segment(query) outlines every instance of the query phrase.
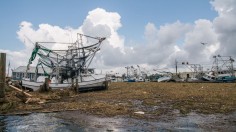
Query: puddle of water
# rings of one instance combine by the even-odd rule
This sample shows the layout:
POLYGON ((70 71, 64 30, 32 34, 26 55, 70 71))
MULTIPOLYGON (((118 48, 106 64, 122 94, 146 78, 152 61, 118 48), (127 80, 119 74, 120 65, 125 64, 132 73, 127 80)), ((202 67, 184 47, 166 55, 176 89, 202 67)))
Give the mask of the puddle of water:
POLYGON ((163 116, 161 120, 154 121, 140 120, 131 118, 123 117, 115 117, 111 118, 99 117, 90 115, 82 114, 78 111, 67 111, 69 112, 49 113, 37 113, 21 116, 0 116, 0 131, 6 132, 25 131, 36 131, 42 132, 47 131, 54 132, 60 132, 83 131, 114 131, 112 132, 121 131, 232 131, 236 130, 236 112, 232 114, 228 115, 223 115, 219 114, 213 115, 205 115, 201 114, 191 113, 186 116, 179 115, 174 117, 165 117, 163 116))
POLYGON ((54 117, 55 115, 55 113, 34 113, 36 114, 32 114, 21 116, 0 116, 0 131, 3 132, 19 132, 32 131, 43 132, 47 131, 52 132, 50 131, 62 132, 66 132, 73 131, 82 130, 84 129, 77 124, 72 124, 72 123, 62 119, 54 117))
POLYGON ((109 130, 114 131, 213 131, 211 130, 222 131, 227 130, 229 131, 236 130, 236 126, 234 121, 236 121, 236 112, 232 114, 227 116, 223 115, 205 115, 193 113, 191 113, 186 116, 176 115, 178 116, 173 117, 169 117, 165 118, 164 116, 159 118, 163 118, 163 119, 155 121, 140 120, 131 118, 124 117, 104 118, 88 115, 78 114, 78 112, 75 111, 71 112, 62 112, 57 116, 62 117, 67 120, 73 120, 73 122, 77 124, 81 124, 82 119, 83 120, 84 127, 85 125, 88 130, 94 130, 105 131, 109 130), (218 127, 214 126, 217 125, 218 127), (221 124, 224 123, 224 125, 221 124))

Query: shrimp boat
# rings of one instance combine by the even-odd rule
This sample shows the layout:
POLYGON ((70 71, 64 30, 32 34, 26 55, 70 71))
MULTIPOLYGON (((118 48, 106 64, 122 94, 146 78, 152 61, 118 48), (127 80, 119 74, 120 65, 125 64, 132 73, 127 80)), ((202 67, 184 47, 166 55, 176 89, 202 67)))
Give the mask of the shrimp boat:
POLYGON ((146 74, 143 70, 142 72, 139 65, 138 64, 136 69, 134 66, 130 66, 129 68, 129 66, 125 67, 127 70, 127 75, 124 79, 123 81, 126 82, 142 82, 147 81, 146 76, 147 78, 147 72, 146 74))
POLYGON ((214 82, 235 82, 236 80, 235 73, 233 65, 234 59, 230 56, 226 56, 216 55, 218 56, 213 56, 214 60, 213 65, 210 71, 205 74, 202 78, 203 78, 203 80, 214 82))
POLYGON ((76 42, 72 43, 47 42, 36 42, 35 47, 32 53, 27 66, 26 74, 26 78, 22 78, 22 87, 29 88, 35 91, 39 89, 41 85, 43 85, 46 77, 50 79, 49 87, 53 89, 57 89, 68 88, 75 84, 76 80, 78 80, 79 89, 76 90, 79 91, 94 89, 108 89, 108 83, 109 79, 106 75, 102 74, 95 74, 93 69, 89 67, 95 55, 100 49, 101 44, 106 38, 88 36, 83 34, 77 33, 77 38, 76 42), (33 80, 30 80, 27 76, 27 71, 29 70, 30 66, 38 55, 38 62, 36 66, 35 75, 33 80), (64 50, 65 49, 55 50, 47 48, 42 44, 69 44, 68 49, 64 50), (44 76, 38 76, 38 67, 42 67, 44 72, 44 76), (46 73, 45 66, 52 70, 50 73, 46 73), (83 39, 86 39, 89 44, 83 45, 83 39))

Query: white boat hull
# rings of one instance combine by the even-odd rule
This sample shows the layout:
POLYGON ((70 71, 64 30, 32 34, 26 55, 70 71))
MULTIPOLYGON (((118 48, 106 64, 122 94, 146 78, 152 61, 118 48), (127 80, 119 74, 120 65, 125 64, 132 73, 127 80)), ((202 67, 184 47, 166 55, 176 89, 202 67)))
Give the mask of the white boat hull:
POLYGON ((222 74, 218 73, 217 76, 215 75, 213 71, 210 72, 205 74, 202 78, 207 81, 216 81, 220 78, 225 77, 232 77, 232 75, 228 73, 220 73, 222 74))
MULTIPOLYGON (((101 78, 92 77, 94 78, 92 79, 89 75, 88 77, 84 77, 81 82, 80 80, 78 83, 79 88, 78 91, 88 90, 93 89, 100 89, 104 88, 105 89, 106 87, 105 82, 108 81, 105 77, 101 78)), ((33 89, 31 90, 35 91, 39 89, 41 85, 43 85, 44 82, 34 82, 27 80, 22 80, 22 86, 28 88, 33 89)), ((70 88, 72 85, 72 83, 49 83, 49 87, 53 89, 61 89, 70 88)), ((75 82, 74 85, 75 87, 75 82)))
POLYGON ((166 82, 170 80, 172 78, 168 76, 164 76, 164 77, 157 78, 159 79, 156 81, 161 82, 166 82))

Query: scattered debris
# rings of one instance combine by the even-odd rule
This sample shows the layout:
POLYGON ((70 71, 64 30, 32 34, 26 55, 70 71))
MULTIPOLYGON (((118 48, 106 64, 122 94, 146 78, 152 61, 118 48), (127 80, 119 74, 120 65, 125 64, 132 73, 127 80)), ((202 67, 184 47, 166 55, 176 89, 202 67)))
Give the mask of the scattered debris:
POLYGON ((236 83, 158 83, 154 82, 124 83, 111 83, 109 90, 103 91, 76 93, 68 88, 61 90, 59 89, 41 93, 37 91, 29 93, 32 97, 27 96, 20 90, 7 90, 6 95, 7 102, 12 102, 12 105, 6 103, 3 108, 1 105, 0 114, 6 113, 11 114, 17 113, 38 112, 46 112, 74 110, 78 110, 87 114, 91 114, 109 117, 123 115, 145 119, 158 119, 159 116, 174 115, 173 110, 178 110, 179 114, 183 114, 185 115, 193 111, 197 113, 210 114, 220 113, 225 114, 235 112, 236 100, 236 83), (16 97, 17 94, 20 98, 16 97))
POLYGON ((24 94, 26 95, 24 96, 31 97, 32 97, 32 95, 28 93, 27 93, 20 89, 12 85, 9 85, 10 87, 18 91, 23 93, 24 94))
POLYGON ((141 111, 138 111, 133 113, 137 114, 145 114, 145 112, 141 111))

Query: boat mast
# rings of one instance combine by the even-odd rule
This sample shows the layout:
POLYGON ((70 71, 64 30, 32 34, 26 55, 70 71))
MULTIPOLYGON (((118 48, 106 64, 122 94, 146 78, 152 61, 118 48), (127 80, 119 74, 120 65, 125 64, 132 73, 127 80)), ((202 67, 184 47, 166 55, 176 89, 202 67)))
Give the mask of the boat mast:
POLYGON ((219 68, 218 63, 218 58, 216 58, 220 55, 216 56, 213 56, 214 60, 213 65, 211 71, 215 72, 214 73, 214 75, 217 79, 218 75, 219 68))
POLYGON ((234 60, 234 59, 231 58, 231 55, 230 57, 231 69, 232 76, 235 77, 233 64, 234 60))
POLYGON ((233 65, 234 59, 230 56, 226 56, 216 55, 218 56, 214 56, 212 57, 216 59, 214 60, 212 69, 216 71, 215 74, 216 77, 218 77, 219 72, 222 71, 226 71, 226 73, 230 73, 232 75, 230 76, 235 76, 234 74, 234 70, 233 65), (220 63, 220 67, 219 65, 220 63), (230 59, 227 59, 228 58, 230 59))

